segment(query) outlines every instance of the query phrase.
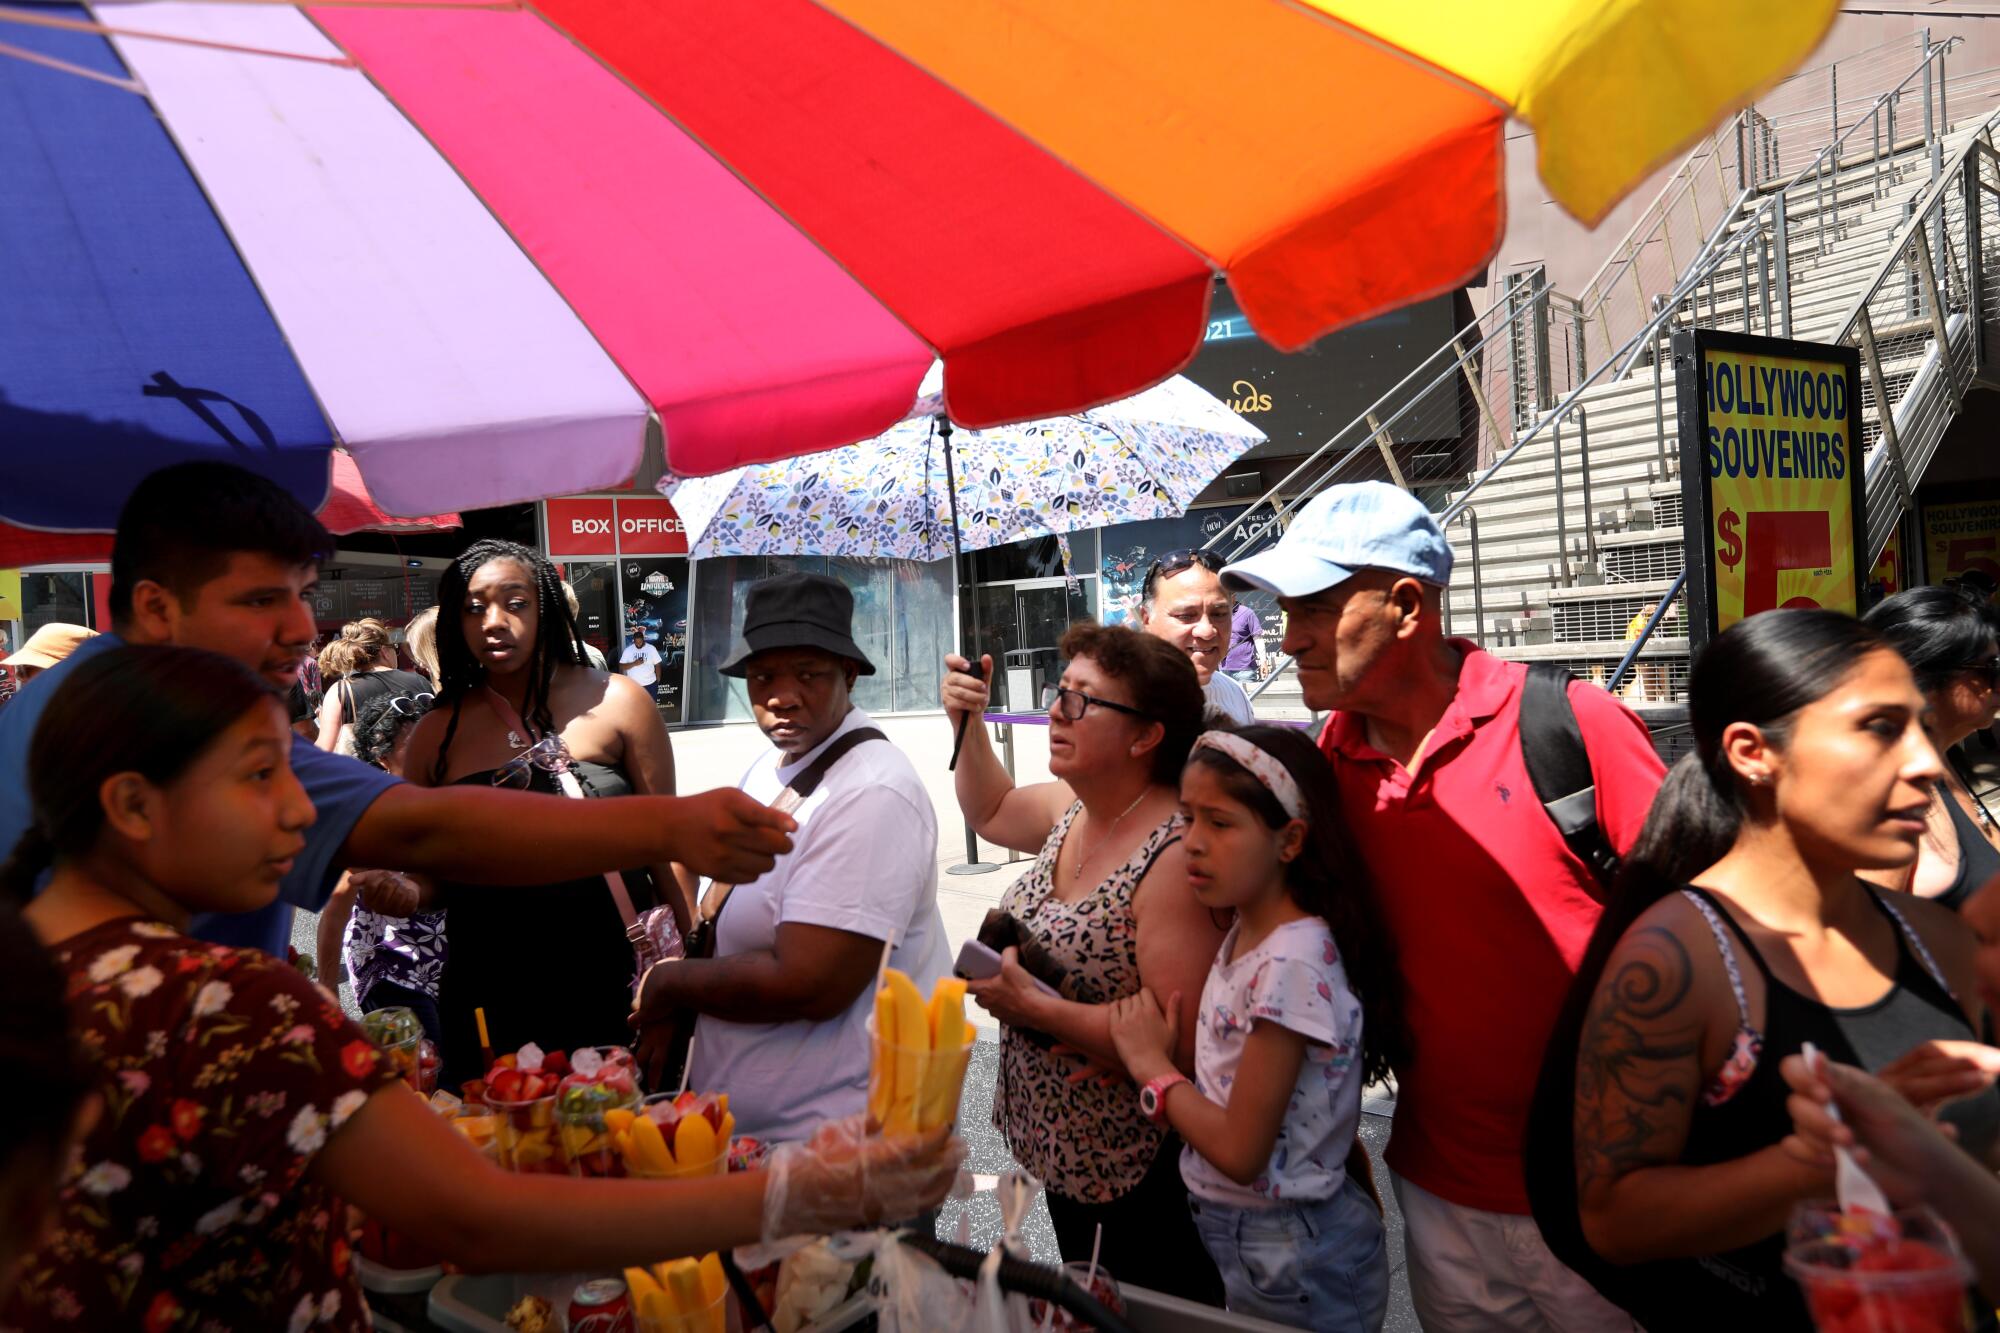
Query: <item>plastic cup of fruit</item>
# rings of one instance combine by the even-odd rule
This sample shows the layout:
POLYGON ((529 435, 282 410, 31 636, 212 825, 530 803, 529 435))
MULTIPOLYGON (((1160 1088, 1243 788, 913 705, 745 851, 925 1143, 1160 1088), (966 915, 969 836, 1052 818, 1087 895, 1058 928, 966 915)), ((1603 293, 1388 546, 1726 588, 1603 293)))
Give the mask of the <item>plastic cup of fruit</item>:
MULTIPOLYGON (((647 1169, 634 1162, 628 1164, 628 1173, 632 1178, 653 1179, 674 1179, 724 1175, 728 1168, 729 1146, 718 1139, 716 1155, 704 1162, 681 1163, 677 1159, 671 1167, 664 1169, 647 1169)), ((671 1107, 678 1099, 678 1093, 657 1093, 645 1097, 639 1105, 638 1113, 651 1119, 661 1126, 663 1138, 671 1151, 675 1142, 677 1126, 683 1115, 705 1115, 715 1099, 709 1095, 700 1096, 687 1111, 664 1116, 652 1113, 652 1107, 671 1107)))
POLYGON ((497 1163, 499 1159, 498 1139, 501 1116, 483 1103, 467 1103, 447 1122, 473 1146, 487 1158, 497 1163))
POLYGON ((1824 1333, 1961 1333, 1967 1328, 1966 1290, 1973 1274, 1948 1226, 1927 1208, 1902 1210, 1891 1219, 1864 1220, 1846 1215, 1831 1203, 1808 1203, 1794 1210, 1784 1267, 1802 1287, 1815 1327, 1824 1333))
POLYGON ((582 1090, 572 1086, 558 1092, 555 1118, 556 1131, 566 1169, 570 1175, 581 1177, 621 1177, 626 1174, 625 1163, 605 1119, 607 1112, 619 1109, 636 1112, 640 1103, 636 1091, 620 1099, 589 1098, 583 1105, 567 1095, 582 1090))
POLYGON ((558 1147, 555 1122, 557 1096, 553 1093, 529 1100, 509 1101, 492 1096, 490 1089, 485 1103, 498 1119, 494 1139, 499 1164, 507 1170, 521 1174, 564 1174, 567 1170, 558 1147))
POLYGON ((421 1022, 413 1010, 405 1006, 391 1006, 369 1011, 361 1017, 364 1030, 406 1082, 426 1096, 434 1089, 439 1064, 436 1047, 427 1041, 421 1022))
POLYGON ((731 1326, 729 1318, 730 1296, 726 1290, 704 1309, 687 1312, 668 1313, 662 1310, 658 1302, 651 1303, 651 1314, 634 1309, 634 1321, 637 1333, 727 1333, 731 1326))
MULTIPOLYGON (((1063 1273, 1074 1285, 1087 1291, 1112 1313, 1123 1318, 1127 1312, 1118 1284, 1100 1264, 1092 1274, 1090 1264, 1082 1261, 1071 1261, 1063 1265, 1063 1273)), ((1049 1302, 1034 1300, 1029 1303, 1030 1322, 1037 1330, 1046 1327, 1053 1333, 1087 1333, 1093 1326, 1057 1306, 1051 1314, 1049 1302)))
POLYGON ((871 1045, 871 1059, 868 1106, 872 1117, 878 1117, 878 1108, 887 1108, 880 1116, 885 1131, 894 1125, 907 1133, 955 1124, 968 1065, 976 1040, 976 1031, 967 1024, 963 1044, 955 1049, 903 1046, 880 1036, 873 1014, 866 1021, 871 1045), (881 1083, 892 1069, 896 1088, 893 1095, 885 1094, 881 1083), (916 1088, 914 1095, 905 1095, 904 1088, 916 1088))

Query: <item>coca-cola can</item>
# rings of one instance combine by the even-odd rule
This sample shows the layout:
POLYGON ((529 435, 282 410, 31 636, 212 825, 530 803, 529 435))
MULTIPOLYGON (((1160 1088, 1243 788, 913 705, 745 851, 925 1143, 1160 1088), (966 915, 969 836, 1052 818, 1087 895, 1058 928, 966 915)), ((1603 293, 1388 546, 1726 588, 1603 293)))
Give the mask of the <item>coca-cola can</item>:
POLYGON ((635 1333, 635 1319, 626 1283, 620 1278, 603 1278, 584 1282, 577 1287, 571 1298, 568 1309, 568 1333, 635 1333))

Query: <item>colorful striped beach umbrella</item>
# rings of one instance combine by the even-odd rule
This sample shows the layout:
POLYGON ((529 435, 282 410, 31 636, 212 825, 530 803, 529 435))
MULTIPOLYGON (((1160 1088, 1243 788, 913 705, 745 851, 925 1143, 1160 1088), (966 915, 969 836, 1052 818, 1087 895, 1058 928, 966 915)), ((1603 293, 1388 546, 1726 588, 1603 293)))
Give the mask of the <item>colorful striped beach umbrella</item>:
POLYGON ((262 468, 316 506, 333 444, 347 448, 385 511, 420 514, 613 485, 631 477, 654 430, 674 473, 697 476, 876 437, 907 414, 928 365, 942 359, 946 410, 971 428, 1072 413, 1159 384, 1199 347, 1213 274, 1225 273, 1253 326, 1280 349, 1467 281, 1489 261, 1503 228, 1502 125, 1514 113, 1536 128, 1549 189, 1580 218, 1595 218, 1667 155, 1806 56, 1838 9, 1835 0, 1521 0, 948 0, 347 0, 321 5, 160 1, 0 8, 0 519, 55 531, 106 527, 135 476, 171 458, 220 454, 262 468))

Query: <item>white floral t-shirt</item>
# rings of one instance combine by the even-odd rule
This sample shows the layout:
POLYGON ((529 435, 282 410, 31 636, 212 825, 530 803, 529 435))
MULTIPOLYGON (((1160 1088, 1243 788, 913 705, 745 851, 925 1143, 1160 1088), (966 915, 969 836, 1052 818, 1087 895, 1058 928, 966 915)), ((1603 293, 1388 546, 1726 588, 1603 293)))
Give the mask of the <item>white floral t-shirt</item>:
POLYGON ((1334 1197, 1344 1181, 1344 1163, 1358 1129, 1362 1089, 1362 1009, 1348 984, 1330 928, 1316 915, 1282 925, 1257 946, 1230 962, 1241 925, 1231 926, 1203 988, 1195 1051, 1196 1087, 1212 1101, 1226 1105, 1251 1027, 1260 1020, 1275 1023, 1308 1039, 1307 1052, 1265 1172, 1249 1187, 1236 1184, 1189 1146, 1183 1150, 1180 1169, 1190 1193, 1205 1201, 1247 1208, 1270 1207, 1281 1201, 1314 1202, 1334 1197))

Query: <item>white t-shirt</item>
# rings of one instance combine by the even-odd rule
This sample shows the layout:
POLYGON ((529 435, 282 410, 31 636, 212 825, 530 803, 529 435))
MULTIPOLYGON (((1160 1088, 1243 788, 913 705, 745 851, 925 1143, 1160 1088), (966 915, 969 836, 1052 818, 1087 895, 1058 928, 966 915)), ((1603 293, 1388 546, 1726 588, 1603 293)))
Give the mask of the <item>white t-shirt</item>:
MULTIPOLYGON (((951 966, 937 900, 937 824, 931 800, 908 758, 888 741, 866 741, 839 758, 812 796, 792 812, 800 827, 792 836, 794 847, 765 876, 734 888, 718 920, 716 956, 772 949, 778 925, 789 921, 839 929, 880 940, 897 937, 890 964, 907 973, 926 996, 951 966)), ((691 1088, 728 1093, 739 1132, 775 1142, 802 1140, 822 1121, 865 1111, 870 1058, 866 1022, 874 1007, 872 984, 841 1015, 824 1021, 746 1025, 702 1015, 693 1034, 691 1088)), ((758 758, 738 786, 767 804, 832 740, 854 729, 874 725, 866 713, 855 707, 823 745, 782 768, 775 749, 758 758)))
POLYGON ((1306 1054, 1266 1171, 1249 1187, 1235 1183, 1190 1147, 1183 1148, 1180 1171, 1191 1195, 1233 1207, 1266 1208, 1283 1201, 1318 1202, 1334 1197, 1344 1181, 1344 1164, 1358 1128, 1362 1093, 1362 1009, 1346 980, 1329 926, 1317 915, 1284 924, 1232 963, 1226 962, 1239 934, 1240 923, 1228 931, 1203 989, 1195 1049, 1196 1088, 1216 1103, 1226 1105, 1251 1027, 1259 1020, 1274 1022, 1309 1039, 1306 1054))
POLYGON ((1241 684, 1221 670, 1216 670, 1203 690, 1209 707, 1219 710, 1238 725, 1248 725, 1256 720, 1249 695, 1241 684))
POLYGON ((620 663, 621 667, 638 664, 635 668, 625 673, 634 682, 643 686, 653 685, 657 677, 657 668, 661 660, 659 651, 648 642, 636 647, 628 642, 621 653, 620 663))

